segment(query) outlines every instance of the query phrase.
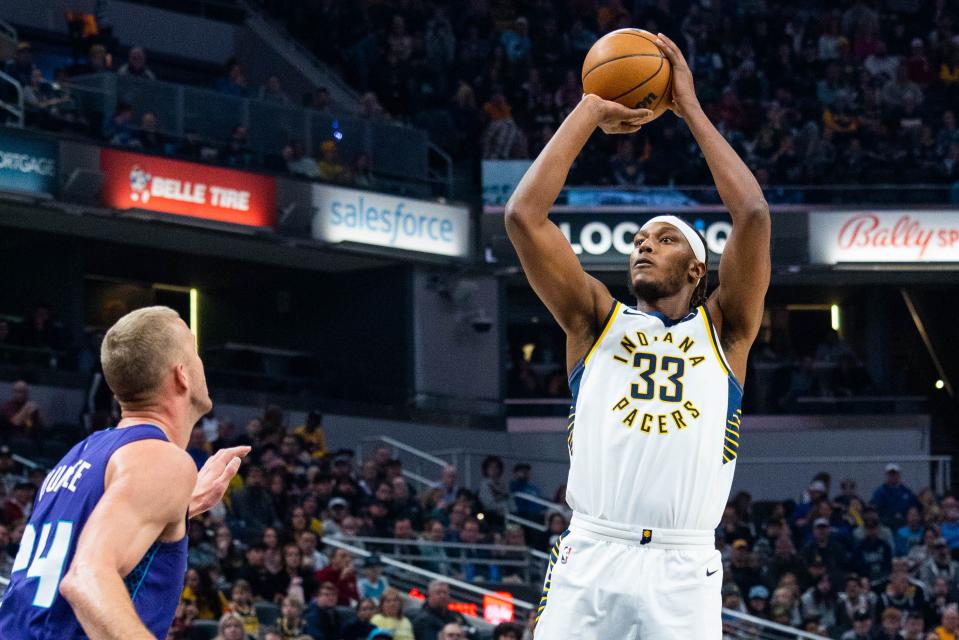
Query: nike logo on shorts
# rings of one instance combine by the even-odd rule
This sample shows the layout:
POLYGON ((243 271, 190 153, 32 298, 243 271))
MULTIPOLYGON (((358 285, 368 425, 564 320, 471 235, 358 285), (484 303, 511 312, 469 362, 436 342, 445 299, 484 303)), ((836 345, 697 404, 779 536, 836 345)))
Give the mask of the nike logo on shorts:
POLYGON ((706 576, 709 577, 713 575, 718 572, 718 569, 711 572, 707 569, 706 572, 706 576))

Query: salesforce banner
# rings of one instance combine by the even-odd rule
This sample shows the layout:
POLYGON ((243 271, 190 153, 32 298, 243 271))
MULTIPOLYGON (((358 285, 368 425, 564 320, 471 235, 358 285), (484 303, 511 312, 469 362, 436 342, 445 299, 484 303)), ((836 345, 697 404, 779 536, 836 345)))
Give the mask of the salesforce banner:
POLYGON ((39 194, 55 195, 57 188, 57 165, 58 147, 55 142, 10 129, 0 128, 0 190, 6 190, 39 194))
POLYGON ((470 254, 470 216, 467 208, 385 194, 318 184, 314 184, 312 197, 314 209, 312 232, 314 238, 330 243, 350 242, 444 256, 464 258, 470 254))

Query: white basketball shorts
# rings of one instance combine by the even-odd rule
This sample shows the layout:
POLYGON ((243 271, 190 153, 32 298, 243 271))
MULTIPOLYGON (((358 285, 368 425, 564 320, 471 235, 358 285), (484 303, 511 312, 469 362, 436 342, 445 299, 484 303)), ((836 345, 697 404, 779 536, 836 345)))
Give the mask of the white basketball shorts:
POLYGON ((712 531, 688 531, 656 529, 640 529, 574 514, 569 529, 553 548, 538 613, 539 617, 534 633, 535 640, 719 640, 722 636, 721 610, 722 564, 712 531))

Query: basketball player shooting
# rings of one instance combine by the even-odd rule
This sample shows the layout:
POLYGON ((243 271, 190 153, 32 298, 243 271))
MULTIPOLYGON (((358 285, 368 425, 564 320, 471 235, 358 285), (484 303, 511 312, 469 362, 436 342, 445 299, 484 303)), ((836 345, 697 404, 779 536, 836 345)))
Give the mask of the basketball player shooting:
POLYGON ((654 217, 637 232, 628 264, 628 281, 637 303, 633 308, 614 300, 606 286, 585 273, 564 235, 547 217, 574 160, 597 127, 609 134, 632 134, 652 117, 652 113, 585 95, 526 173, 506 206, 506 227, 531 285, 568 336, 566 358, 573 399, 567 437, 570 459, 567 499, 573 510, 570 528, 553 547, 536 629, 537 640, 585 639, 660 640, 721 639, 722 563, 713 538, 729 495, 739 442, 742 390, 748 352, 760 326, 770 274, 770 216, 757 180, 706 117, 697 99, 690 70, 676 44, 660 33, 656 41, 671 63, 674 74, 671 109, 685 121, 701 149, 733 225, 719 264, 719 286, 706 298, 707 252, 704 240, 690 225, 673 216, 654 217))
POLYGON ((250 447, 225 448, 208 460, 199 474, 191 457, 185 451, 193 425, 213 407, 192 333, 176 312, 163 306, 136 310, 120 319, 106 334, 100 351, 104 375, 121 408, 123 417, 116 428, 96 432, 72 448, 54 468, 40 487, 12 569, 11 581, 0 605, 0 638, 7 640, 83 640, 144 640, 166 637, 182 590, 187 564, 187 518, 208 510, 219 501, 250 447))

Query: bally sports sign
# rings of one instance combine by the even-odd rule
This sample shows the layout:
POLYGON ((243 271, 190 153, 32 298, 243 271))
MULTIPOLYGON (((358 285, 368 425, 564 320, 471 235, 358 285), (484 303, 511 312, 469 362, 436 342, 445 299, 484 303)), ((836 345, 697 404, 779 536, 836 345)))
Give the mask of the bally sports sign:
POLYGON ((857 262, 874 263, 959 262, 959 210, 885 210, 879 211, 815 212, 809 213, 809 227, 810 259, 812 263, 827 264, 857 262))
POLYGON ((271 177, 163 158, 108 149, 102 149, 101 154, 101 170, 104 176, 102 199, 106 206, 121 209, 141 209, 216 221, 259 227, 272 227, 276 219, 275 182, 271 177))

